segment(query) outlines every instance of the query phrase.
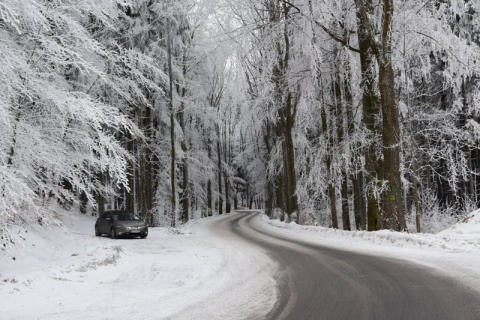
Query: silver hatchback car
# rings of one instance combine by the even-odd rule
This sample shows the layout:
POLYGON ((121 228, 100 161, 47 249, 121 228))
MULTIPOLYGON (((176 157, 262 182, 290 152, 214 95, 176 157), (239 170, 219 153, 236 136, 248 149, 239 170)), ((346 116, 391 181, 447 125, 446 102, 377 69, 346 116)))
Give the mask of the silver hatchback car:
POLYGON ((148 234, 148 227, 145 221, 135 214, 127 211, 115 210, 104 212, 97 220, 95 224, 95 235, 100 236, 103 234, 107 234, 113 239, 124 236, 146 238, 148 234))

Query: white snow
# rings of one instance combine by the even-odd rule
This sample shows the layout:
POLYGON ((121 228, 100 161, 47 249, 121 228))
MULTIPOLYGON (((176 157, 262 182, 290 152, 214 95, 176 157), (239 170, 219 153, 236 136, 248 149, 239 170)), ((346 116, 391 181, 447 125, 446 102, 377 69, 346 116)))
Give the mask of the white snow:
MULTIPOLYGON (((63 227, 42 228, 38 225, 18 230, 28 250, 13 257, 0 259, 0 319, 124 319, 128 318, 147 319, 234 319, 257 318, 271 310, 276 298, 274 275, 278 267, 264 252, 243 241, 229 238, 214 226, 218 218, 196 220, 176 230, 164 228, 151 228, 147 239, 112 239, 95 237, 93 232, 94 218, 79 214, 65 214, 63 227)), ((269 220, 265 215, 259 216, 255 224, 288 237, 368 254, 390 256, 419 263, 456 278, 476 292, 480 292, 480 211, 475 211, 456 225, 437 234, 409 234, 386 231, 373 232, 355 231, 350 232, 269 220)))
POLYGON ((273 278, 276 268, 265 254, 250 247, 241 241, 223 241, 209 227, 213 219, 196 220, 178 230, 163 228, 150 228, 147 239, 114 239, 94 236, 95 218, 79 214, 68 216, 64 229, 59 228, 45 229, 39 226, 32 226, 21 232, 29 251, 11 258, 0 259, 0 319, 7 319, 187 319, 243 319, 247 316, 245 309, 252 315, 265 314, 271 309, 276 299, 275 282, 273 278))

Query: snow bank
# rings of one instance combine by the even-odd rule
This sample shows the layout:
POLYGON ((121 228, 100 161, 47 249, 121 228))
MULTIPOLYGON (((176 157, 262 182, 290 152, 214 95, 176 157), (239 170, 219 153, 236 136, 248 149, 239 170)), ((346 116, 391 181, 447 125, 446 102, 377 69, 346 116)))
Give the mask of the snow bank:
POLYGON ((313 234, 317 237, 332 240, 336 240, 345 243, 356 243, 360 242, 382 246, 388 246, 412 248, 421 248, 445 250, 455 252, 471 252, 480 250, 480 210, 473 213, 451 228, 437 234, 416 234, 396 232, 388 230, 382 230, 373 232, 361 231, 346 231, 329 228, 313 226, 304 226, 298 225, 294 222, 288 223, 284 223, 277 220, 271 220, 263 214, 261 219, 263 223, 280 229, 286 230, 290 233, 305 234, 313 234), (457 234, 469 234, 471 237, 458 237, 457 234))
POLYGON ((470 236, 474 238, 480 239, 480 209, 478 209, 465 216, 462 220, 451 227, 445 230, 438 233, 437 235, 441 236, 452 235, 465 235, 470 236))

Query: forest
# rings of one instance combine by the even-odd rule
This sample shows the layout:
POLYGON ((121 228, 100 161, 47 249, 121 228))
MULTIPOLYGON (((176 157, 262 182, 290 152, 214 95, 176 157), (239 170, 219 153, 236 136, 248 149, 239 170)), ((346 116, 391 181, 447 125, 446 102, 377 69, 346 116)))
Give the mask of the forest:
POLYGON ((15 244, 14 227, 36 222, 46 226, 60 223, 56 207, 95 215, 112 207, 136 212, 151 225, 175 227, 195 217, 217 216, 238 209, 261 209, 272 218, 347 230, 435 232, 435 221, 452 221, 478 207, 480 199, 480 1, 466 0, 85 0, 0 0, 0 241, 4 251, 15 244))

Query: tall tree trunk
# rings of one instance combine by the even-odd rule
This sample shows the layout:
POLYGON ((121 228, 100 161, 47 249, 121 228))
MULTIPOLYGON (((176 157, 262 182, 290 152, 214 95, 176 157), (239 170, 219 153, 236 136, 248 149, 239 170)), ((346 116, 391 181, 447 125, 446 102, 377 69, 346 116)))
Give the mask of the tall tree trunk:
POLYGON ((403 47, 404 69, 404 84, 405 88, 403 91, 404 99, 407 106, 408 112, 409 147, 412 160, 412 175, 413 193, 415 212, 415 217, 416 229, 417 233, 421 233, 421 212, 419 195, 418 186, 417 158, 416 146, 414 138, 413 130, 413 118, 411 115, 412 112, 410 102, 410 93, 408 87, 408 65, 406 57, 407 51, 405 40, 405 36, 403 39, 403 47))
POLYGON ((225 213, 230 213, 231 211, 231 205, 229 191, 230 186, 229 185, 229 181, 226 170, 224 170, 224 178, 225 196, 226 205, 225 209, 225 213))
MULTIPOLYGON (((224 178, 225 196, 225 200, 226 204, 225 209, 225 213, 230 213, 231 211, 230 190, 230 182, 228 178, 228 176, 227 169, 224 169, 224 178)), ((225 128, 224 135, 224 163, 229 165, 230 163, 230 158, 229 154, 230 154, 229 140, 227 137, 227 128, 225 128)))
POLYGON ((84 191, 80 191, 79 200, 80 204, 80 208, 79 208, 81 213, 86 214, 87 205, 88 203, 88 199, 85 192, 84 191))
POLYGON ((382 54, 379 54, 378 60, 379 64, 379 85, 381 100, 381 105, 383 124, 382 136, 384 164, 384 179, 388 184, 388 191, 383 194, 384 210, 382 218, 383 229, 406 230, 406 224, 402 201, 402 193, 400 155, 401 142, 399 114, 395 92, 395 80, 391 54, 392 38, 393 0, 384 0, 382 40, 382 54))
POLYGON ((376 157, 376 151, 378 147, 378 136, 381 131, 381 123, 379 117, 380 113, 379 100, 377 93, 376 69, 373 52, 370 46, 367 29, 371 27, 367 18, 366 20, 364 13, 373 14, 373 8, 371 0, 362 1, 356 0, 357 10, 357 17, 359 32, 358 36, 362 77, 363 97, 362 95, 363 113, 362 121, 365 127, 371 135, 371 140, 365 151, 365 176, 368 192, 366 195, 367 201, 367 227, 369 231, 379 230, 381 226, 380 212, 379 210, 380 204, 372 189, 377 187, 377 181, 381 181, 383 177, 381 169, 384 162, 376 157))
POLYGON ((284 185, 284 177, 283 172, 277 172, 275 175, 274 185, 275 193, 275 207, 282 210, 281 221, 285 220, 284 219, 284 214, 286 210, 285 208, 284 185))
MULTIPOLYGON (((139 193, 138 191, 139 199, 139 203, 140 215, 147 221, 148 208, 147 201, 147 179, 151 178, 147 175, 147 160, 146 155, 147 151, 146 141, 142 140, 140 144, 139 153, 139 193)), ((140 130, 145 133, 146 130, 145 119, 146 118, 144 110, 140 109, 139 114, 138 123, 140 130)))
MULTIPOLYGON (((335 78, 334 88, 336 111, 336 117, 338 122, 337 131, 338 140, 339 144, 345 148, 346 140, 344 137, 346 128, 345 127, 345 118, 344 109, 348 108, 342 98, 341 83, 341 79, 339 75, 339 70, 338 70, 335 78)), ((341 200, 342 214, 343 230, 351 230, 351 227, 349 211, 348 188, 348 177, 346 169, 346 165, 345 161, 342 161, 341 166, 342 166, 341 173, 341 200)))
POLYGON ((171 163, 170 167, 171 187, 171 226, 174 227, 176 226, 176 178, 175 174, 176 168, 175 159, 176 155, 175 146, 175 113, 173 99, 173 80, 172 61, 171 38, 169 24, 167 21, 167 46, 168 64, 169 86, 169 97, 170 119, 170 145, 171 149, 170 156, 171 163))
MULTIPOLYGON (((143 188, 145 193, 144 198, 144 204, 145 208, 143 212, 147 223, 151 225, 153 224, 153 216, 152 212, 153 204, 153 184, 155 180, 155 175, 153 171, 152 158, 153 160, 153 153, 149 145, 145 142, 144 149, 144 166, 143 183, 144 187, 143 188)), ((153 128, 154 127, 152 111, 150 107, 145 107, 145 115, 143 119, 143 128, 146 136, 149 141, 153 141, 154 137, 154 133, 153 128)))
MULTIPOLYGON (((125 204, 125 210, 131 212, 135 212, 135 208, 134 205, 135 201, 134 197, 135 183, 135 162, 136 161, 132 160, 127 163, 128 185, 130 191, 124 190, 125 204)), ((135 154, 135 146, 133 138, 131 134, 128 131, 126 134, 127 144, 126 148, 129 154, 135 154)))
MULTIPOLYGON (((277 55, 277 61, 273 71, 273 81, 275 84, 275 99, 276 103, 279 108, 277 112, 278 116, 276 126, 276 135, 277 141, 281 142, 282 153, 283 177, 283 197, 284 205, 283 209, 289 218, 293 213, 298 211, 298 201, 296 191, 296 183, 295 160, 292 132, 294 124, 296 111, 296 102, 292 101, 292 93, 286 80, 286 75, 289 68, 291 42, 290 44, 289 16, 290 4, 277 2, 270 10, 274 10, 270 13, 272 22, 278 22, 283 19, 283 43, 279 39, 276 43, 277 55)), ((299 214, 296 215, 298 223, 299 214)))
POLYGON ((341 190, 342 212, 343 230, 347 230, 349 231, 351 230, 351 226, 349 212, 348 188, 348 178, 349 177, 346 176, 342 177, 341 190))
POLYGON ((209 179, 207 183, 207 214, 208 216, 212 216, 213 211, 212 208, 212 195, 211 180, 209 179))
POLYGON ((219 215, 223 215, 223 206, 222 185, 222 170, 221 151, 220 140, 220 136, 218 133, 217 148, 217 163, 218 171, 217 175, 218 179, 218 211, 219 215))
POLYGON ((353 194, 354 216, 355 226, 356 230, 363 230, 365 229, 365 225, 362 212, 362 203, 363 191, 361 187, 360 178, 358 173, 354 173, 352 176, 353 194))
MULTIPOLYGON (((363 183, 361 183, 363 176, 358 167, 358 163, 360 163, 360 155, 356 152, 352 154, 352 160, 351 158, 353 172, 351 173, 350 178, 352 182, 352 186, 354 217, 356 230, 361 230, 365 229, 365 221, 364 217, 366 213, 363 208, 362 204, 364 196, 363 183)), ((351 69, 347 61, 346 75, 347 79, 344 83, 346 103, 347 103, 346 110, 347 131, 350 138, 353 137, 355 129, 354 106, 351 85, 351 69)))
MULTIPOLYGON (((211 179, 208 179, 207 184, 207 200, 207 216, 212 216, 213 214, 212 199, 213 201, 212 190, 212 184, 211 179)), ((211 142, 209 138, 206 144, 208 159, 211 159, 212 157, 212 153, 211 142)))
POLYGON ((328 127, 327 114, 325 110, 326 106, 324 106, 321 112, 322 128, 325 136, 327 134, 327 138, 328 144, 327 142, 326 159, 326 165, 328 180, 328 192, 330 203, 331 218, 332 228, 338 229, 338 219, 336 205, 335 186, 333 181, 333 177, 331 169, 332 161, 332 147, 333 143, 331 135, 328 131, 328 127))
POLYGON ((292 132, 294 124, 294 112, 292 102, 291 93, 288 93, 285 109, 284 118, 285 116, 285 125, 283 129, 283 152, 284 156, 283 163, 285 170, 286 185, 285 191, 286 199, 286 212, 290 219, 291 214, 296 213, 296 222, 298 223, 299 216, 298 212, 298 201, 296 191, 296 178, 294 154, 294 149, 292 136, 292 132))
POLYGON ((185 224, 189 219, 190 198, 189 185, 189 176, 188 157, 188 153, 185 146, 184 157, 182 161, 182 220, 185 224))
MULTIPOLYGON (((275 182, 274 181, 275 179, 271 173, 268 165, 267 165, 265 177, 266 187, 265 208, 267 216, 273 218, 274 202, 275 197, 274 193, 275 185, 274 187, 275 182)), ((271 154, 272 149, 271 142, 272 137, 271 128, 271 123, 267 120, 265 125, 264 140, 266 148, 267 159, 265 161, 267 164, 271 154)))
MULTIPOLYGON (((182 135, 181 146, 184 156, 181 163, 182 181, 182 192, 181 196, 182 210, 182 220, 185 224, 189 219, 190 196, 189 187, 189 172, 188 159, 187 138, 185 124, 185 106, 183 100, 180 107, 179 118, 180 126, 182 130, 182 135)), ((184 86, 181 90, 181 97, 184 98, 186 93, 186 89, 184 86)), ((183 75, 186 76, 186 66, 184 61, 183 71, 183 75)))
MULTIPOLYGON (((99 192, 97 192, 96 195, 96 199, 98 208, 99 216, 105 212, 105 197, 99 192)), ((101 172, 97 174, 100 181, 101 185, 104 185, 105 181, 105 178, 103 173, 101 172)))
POLYGON ((402 204, 400 156, 400 127, 398 109, 395 97, 395 91, 393 67, 390 60, 380 63, 379 74, 379 83, 381 98, 383 124, 382 139, 383 143, 384 169, 384 179, 388 184, 388 191, 384 193, 383 197, 384 209, 382 220, 383 228, 397 230, 402 230, 406 229, 406 224, 402 204))

